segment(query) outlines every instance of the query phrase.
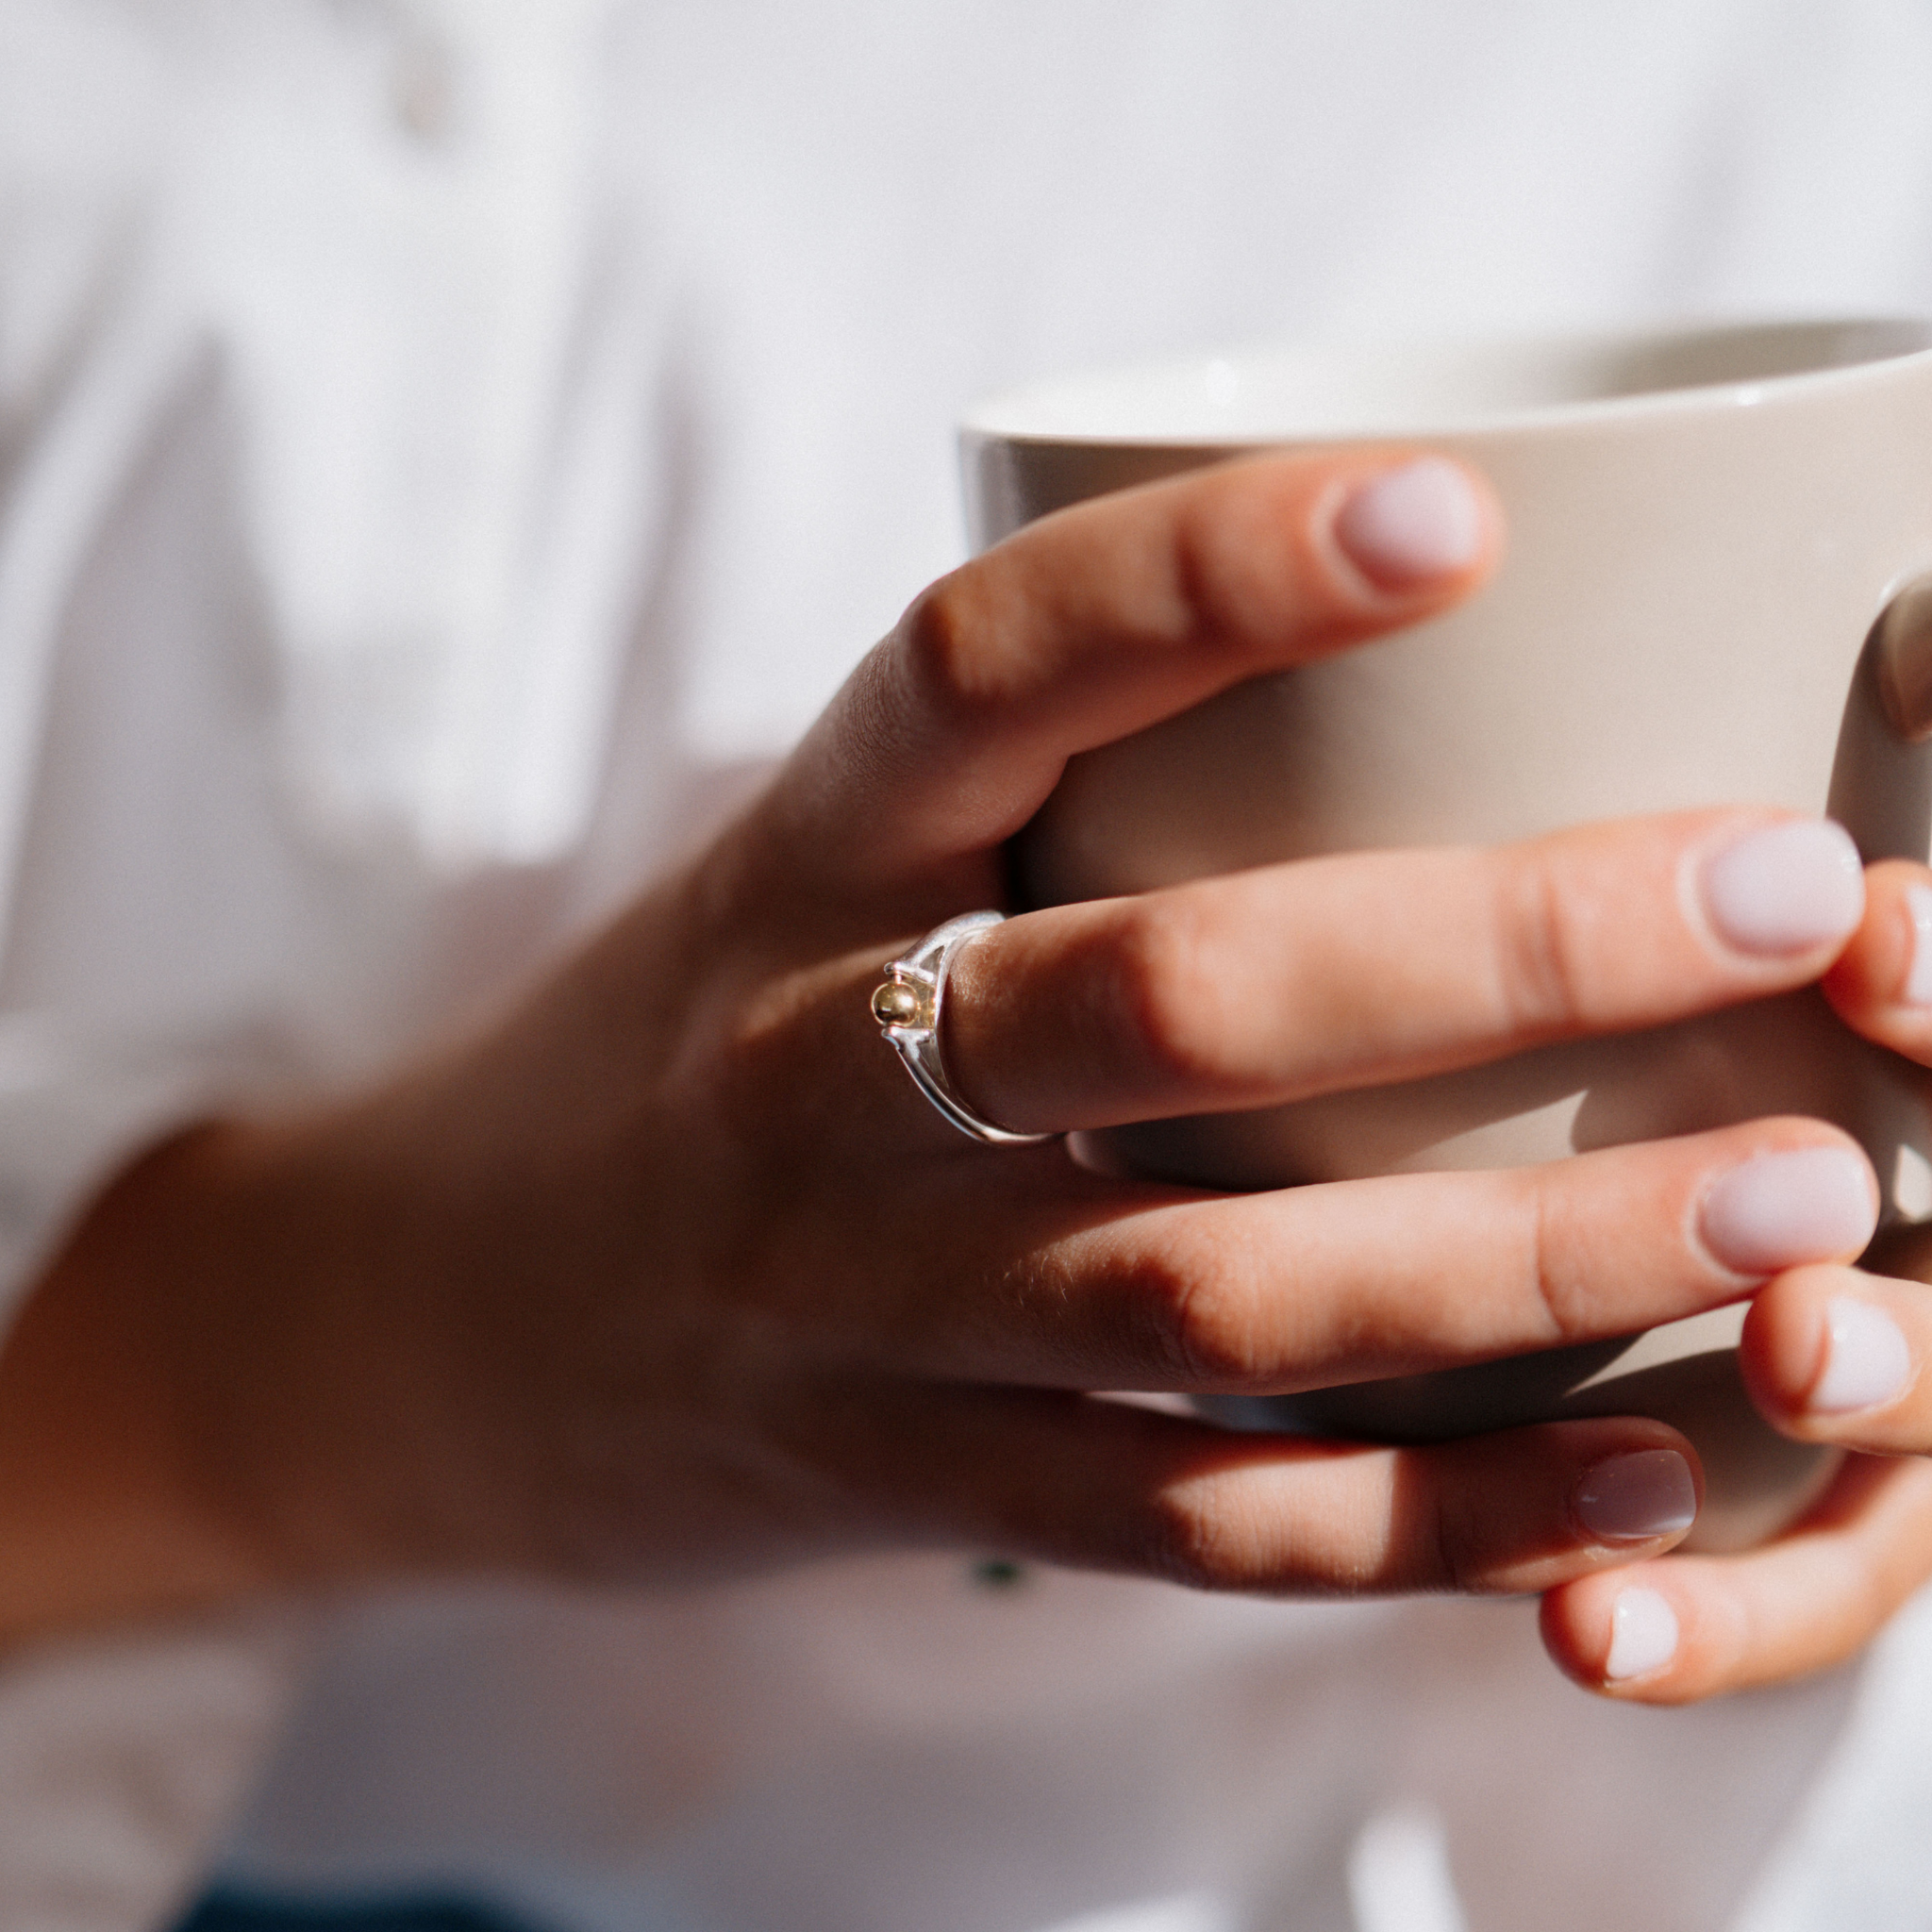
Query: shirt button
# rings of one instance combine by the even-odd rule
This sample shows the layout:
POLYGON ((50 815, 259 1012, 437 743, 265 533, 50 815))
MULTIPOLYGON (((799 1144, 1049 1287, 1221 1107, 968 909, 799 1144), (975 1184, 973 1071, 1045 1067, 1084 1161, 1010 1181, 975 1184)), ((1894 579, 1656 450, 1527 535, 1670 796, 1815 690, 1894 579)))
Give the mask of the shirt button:
POLYGON ((395 52, 391 82, 391 102, 396 120, 404 130, 418 141, 430 144, 445 141, 453 132, 456 115, 456 73, 452 51, 439 39, 412 33, 402 40, 395 52))

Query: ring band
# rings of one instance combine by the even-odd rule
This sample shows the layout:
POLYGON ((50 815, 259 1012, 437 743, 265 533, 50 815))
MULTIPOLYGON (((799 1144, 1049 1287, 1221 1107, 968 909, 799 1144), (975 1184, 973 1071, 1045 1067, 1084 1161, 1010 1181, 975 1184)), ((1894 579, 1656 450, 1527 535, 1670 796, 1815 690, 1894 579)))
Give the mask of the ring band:
POLYGON ((955 1128, 979 1142, 999 1145, 1037 1144, 1058 1137, 1053 1134, 1013 1132, 979 1116, 957 1092, 946 1071, 941 1046, 941 1023, 949 970, 956 952, 970 940, 1004 922, 1005 915, 992 909, 959 916, 937 927, 908 953, 887 963, 885 979, 872 993, 871 1008, 886 1041, 894 1048, 921 1092, 955 1128))

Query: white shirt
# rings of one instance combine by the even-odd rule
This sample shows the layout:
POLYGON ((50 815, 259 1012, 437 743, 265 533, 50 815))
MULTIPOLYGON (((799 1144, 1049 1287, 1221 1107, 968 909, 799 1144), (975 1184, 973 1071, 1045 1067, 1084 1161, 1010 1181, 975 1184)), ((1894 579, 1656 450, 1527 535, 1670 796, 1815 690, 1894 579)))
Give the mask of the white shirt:
MULTIPOLYGON (((747 766, 782 749, 913 591, 960 554, 950 426, 974 395, 1049 370, 1272 335, 1932 307, 1932 14, 1904 0, 1568 6, 1386 0, 3 0, 0 47, 0 1259, 21 1283, 90 1189, 139 1141, 195 1108, 354 1082, 560 946, 686 843, 747 766)), ((1541 1661, 1522 1606, 1280 1607, 1069 1574, 988 1591, 955 1558, 874 1559, 641 1602, 496 1589, 368 1605, 323 1619, 308 1669, 287 1624, 246 1624, 54 1649, 0 1673, 0 1924, 71 1932, 151 1923, 179 1895, 290 1697, 298 1706, 225 1857, 234 1874, 283 1888, 475 1882, 574 1932, 1026 1932, 1080 1923, 1165 1932, 1430 1924, 1901 1929, 1924 1920, 1927 1611, 1901 1623, 1864 1672, 1673 1716, 1592 1705, 1541 1661)))

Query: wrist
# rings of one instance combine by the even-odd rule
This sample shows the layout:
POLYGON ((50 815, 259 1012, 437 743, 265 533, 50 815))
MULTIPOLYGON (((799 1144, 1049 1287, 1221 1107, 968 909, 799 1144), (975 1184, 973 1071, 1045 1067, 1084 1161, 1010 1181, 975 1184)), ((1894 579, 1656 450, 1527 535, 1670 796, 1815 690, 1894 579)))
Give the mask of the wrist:
POLYGON ((0 1355, 0 1637, 15 1638, 65 1627, 188 1611, 263 1591, 276 1583, 273 1560, 200 1472, 187 1390, 177 1371, 193 1309, 171 1292, 191 1263, 171 1250, 170 1226, 204 1158, 200 1146, 222 1129, 191 1129, 137 1159, 101 1193, 28 1292, 0 1355))
POLYGON ((135 1160, 103 1191, 26 1298, 0 1361, 0 1636, 192 1611, 283 1590, 326 1588, 377 1575, 449 1566, 452 1551, 432 1441, 443 1428, 438 1378, 425 1373, 417 1339, 435 1325, 423 1301, 435 1283, 423 1191, 360 1111, 282 1124, 215 1123, 186 1129, 135 1160))

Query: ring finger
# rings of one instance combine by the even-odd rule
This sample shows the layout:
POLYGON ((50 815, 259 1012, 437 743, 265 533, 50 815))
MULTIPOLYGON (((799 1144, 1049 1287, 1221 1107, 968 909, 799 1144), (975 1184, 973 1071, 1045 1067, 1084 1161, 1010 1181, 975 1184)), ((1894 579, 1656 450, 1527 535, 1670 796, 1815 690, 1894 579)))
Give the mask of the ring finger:
MULTIPOLYGON (((1739 1299, 1768 1275, 1809 1260, 1847 1258, 1864 1247, 1875 1218, 1876 1191, 1868 1163, 1848 1138, 1815 1121, 1772 1120, 1674 1141, 1605 1150, 1519 1171, 1403 1174, 1206 1200, 1069 1174, 1059 1162, 990 1208, 975 1162, 950 1170, 959 1209, 919 1194, 912 1224, 884 1237, 889 1251, 927 1255, 887 1321, 868 1291, 847 1324, 819 1302, 809 1317, 823 1345, 938 1376, 1072 1388, 1270 1393, 1421 1371, 1622 1334, 1739 1299), (951 1279, 960 1291, 934 1296, 930 1282, 951 1279)), ((826 1237, 850 1239, 847 1219, 826 1237)))

